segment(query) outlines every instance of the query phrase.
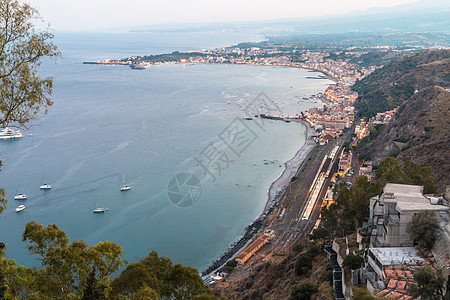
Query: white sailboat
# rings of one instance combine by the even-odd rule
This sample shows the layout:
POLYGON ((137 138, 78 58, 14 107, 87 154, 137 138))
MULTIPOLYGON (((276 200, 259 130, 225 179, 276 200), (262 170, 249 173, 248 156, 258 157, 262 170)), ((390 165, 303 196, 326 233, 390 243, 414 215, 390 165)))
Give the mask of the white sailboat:
POLYGON ((45 175, 42 179, 42 180, 41 184, 40 189, 44 190, 48 190, 51 189, 51 185, 50 185, 47 183, 45 183, 45 175))
POLYGON ((20 189, 20 186, 18 185, 15 196, 14 197, 15 200, 26 200, 27 198, 27 196, 25 194, 19 193, 20 189))
POLYGON ((123 174, 121 186, 120 189, 120 191, 127 191, 131 189, 131 187, 130 186, 125 184, 124 176, 123 174))
POLYGON ((93 211, 93 213, 104 213, 105 211, 105 209, 103 208, 94 208, 93 211))
POLYGON ((108 210, 107 208, 99 207, 97 206, 97 202, 96 200, 95 205, 93 211, 94 214, 99 213, 103 213, 108 210))

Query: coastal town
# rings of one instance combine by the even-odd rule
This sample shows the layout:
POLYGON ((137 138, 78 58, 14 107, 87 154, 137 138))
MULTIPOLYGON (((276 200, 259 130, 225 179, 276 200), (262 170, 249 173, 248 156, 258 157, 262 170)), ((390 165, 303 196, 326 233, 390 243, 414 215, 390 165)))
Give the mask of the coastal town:
MULTIPOLYGON (((315 141, 322 145, 342 134, 343 130, 353 126, 355 115, 355 109, 353 105, 359 94, 350 89, 354 83, 370 74, 381 66, 375 66, 363 67, 357 64, 349 63, 349 59, 339 59, 335 60, 328 58, 330 51, 317 51, 299 50, 291 45, 279 45, 270 47, 253 47, 245 48, 233 47, 209 50, 198 50, 185 53, 175 52, 171 54, 146 57, 132 57, 124 59, 107 59, 95 62, 84 62, 89 64, 120 65, 130 66, 134 69, 143 69, 158 65, 181 64, 239 64, 299 68, 321 72, 323 77, 332 79, 336 83, 331 85, 323 92, 316 96, 325 103, 324 107, 310 109, 307 114, 302 112, 296 116, 273 116, 287 120, 302 119, 310 124, 316 131, 313 137, 315 141)), ((358 138, 362 139, 369 133, 368 129, 376 119, 369 122, 361 119, 357 131, 358 138)), ((344 54, 354 57, 359 57, 361 52, 348 51, 344 54)), ((340 52, 334 54, 340 55, 340 52)))

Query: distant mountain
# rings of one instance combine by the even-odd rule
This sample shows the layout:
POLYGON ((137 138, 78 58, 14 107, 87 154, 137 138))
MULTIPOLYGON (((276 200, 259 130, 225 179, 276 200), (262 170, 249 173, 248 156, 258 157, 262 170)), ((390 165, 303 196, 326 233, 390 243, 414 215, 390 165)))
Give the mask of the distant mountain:
POLYGON ((294 26, 293 31, 297 33, 333 33, 356 32, 389 33, 405 33, 418 32, 422 33, 429 32, 450 32, 450 2, 441 0, 423 0, 407 4, 390 7, 376 8, 372 8, 362 11, 354 11, 348 14, 333 16, 328 16, 306 20, 298 20, 291 23, 294 26))
POLYGON ((383 112, 394 108, 402 104, 406 101, 418 90, 435 85, 446 87, 450 86, 450 50, 437 50, 410 56, 397 61, 393 61, 388 65, 376 71, 353 86, 353 90, 358 92, 359 96, 354 105, 358 110, 361 116, 372 116, 379 112, 383 112))
MULTIPOLYGON (((361 156, 377 161, 389 156, 394 156, 398 155, 397 159, 401 162, 409 160, 419 164, 431 166, 437 187, 439 192, 444 190, 446 185, 450 184, 450 179, 448 175, 450 172, 450 92, 444 88, 439 86, 430 86, 422 89, 404 102, 400 107, 394 118, 382 133, 377 136, 373 141, 361 150, 361 156)), ((443 63, 438 61, 432 65, 438 65, 443 63)), ((447 63, 447 75, 448 77, 449 66, 447 63)))
POLYGON ((389 7, 377 7, 364 10, 356 10, 347 14, 291 19, 283 19, 249 22, 230 22, 203 24, 177 24, 141 26, 130 31, 157 31, 161 32, 180 31, 198 32, 225 31, 261 34, 267 36, 289 36, 307 34, 316 34, 358 32, 366 32, 382 34, 414 33, 450 33, 450 2, 445 0, 422 0, 417 2, 389 7))

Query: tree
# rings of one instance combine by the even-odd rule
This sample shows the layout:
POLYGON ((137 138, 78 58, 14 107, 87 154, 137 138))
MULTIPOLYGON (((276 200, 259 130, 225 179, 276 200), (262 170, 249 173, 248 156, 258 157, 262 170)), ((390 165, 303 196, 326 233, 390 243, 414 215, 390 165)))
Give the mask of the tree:
POLYGON ((402 166, 394 157, 389 157, 381 161, 376 171, 378 177, 383 186, 387 183, 411 184, 424 186, 424 193, 427 194, 432 193, 436 190, 436 186, 434 184, 434 180, 431 167, 423 166, 419 164, 416 164, 410 161, 406 161, 402 166))
POLYGON ((186 299, 192 299, 193 296, 203 294, 207 289, 204 284, 202 279, 199 275, 198 271, 194 268, 187 266, 187 267, 180 264, 176 264, 172 269, 167 279, 169 287, 170 295, 171 299, 181 300, 186 299))
POLYGON ((336 233, 341 236, 344 236, 355 232, 357 228, 361 226, 368 216, 369 212, 369 203, 371 197, 378 194, 380 190, 380 185, 370 181, 364 176, 359 176, 350 189, 345 182, 335 186, 334 191, 333 189, 335 203, 331 204, 329 207, 322 210, 322 217, 324 228, 328 229, 330 233, 336 233))
POLYGON ((43 108, 46 113, 48 106, 52 105, 51 97, 53 84, 52 78, 41 79, 36 72, 44 57, 54 57, 60 54, 56 46, 52 43, 53 35, 49 30, 38 30, 35 25, 37 21, 41 20, 38 11, 27 4, 21 4, 16 0, 1 0, 0 5, 0 29, 1 33, 0 44, 0 126, 26 126, 43 108))
POLYGON ((82 296, 83 292, 87 298, 94 294, 99 297, 106 296, 105 290, 109 285, 109 276, 120 268, 123 263, 121 257, 123 253, 120 246, 112 242, 106 241, 90 247, 83 241, 75 241, 69 244, 69 239, 64 232, 55 225, 49 225, 45 227, 32 221, 26 225, 23 235, 23 241, 27 242, 27 247, 32 253, 40 255, 41 268, 37 269, 31 269, 32 279, 28 285, 34 294, 46 298, 53 298, 64 299, 82 296))
POLYGON ((291 288, 291 295, 290 299, 293 300, 307 300, 311 299, 311 296, 315 294, 318 290, 318 286, 309 281, 302 281, 296 285, 291 288))
POLYGON ((361 268, 361 267, 364 263, 364 259, 359 255, 356 255, 352 253, 350 253, 350 254, 346 256, 343 262, 343 264, 342 266, 347 269, 355 270, 361 268))
POLYGON ((413 288, 413 292, 416 296, 420 296, 424 299, 444 299, 444 293, 445 279, 442 273, 442 270, 433 270, 433 268, 429 266, 425 266, 419 270, 414 273, 414 279, 417 285, 413 288))
POLYGON ((415 241, 419 246, 424 247, 428 249, 432 248, 436 240, 437 235, 436 234, 437 229, 439 229, 438 219, 435 212, 427 210, 428 211, 421 211, 415 215, 413 217, 407 226, 407 232, 411 235, 411 239, 415 241))
POLYGON ((111 285, 112 289, 111 295, 119 300, 121 296, 130 297, 134 297, 138 295, 143 288, 149 288, 162 298, 175 299, 191 299, 195 296, 203 294, 209 290, 204 286, 203 281, 197 270, 191 267, 186 267, 179 264, 173 265, 169 258, 161 257, 153 250, 150 254, 139 262, 128 265, 126 269, 122 271, 120 275, 112 281, 111 285))
POLYGON ((96 273, 94 269, 90 272, 88 279, 87 279, 85 288, 81 300, 103 300, 107 299, 106 296, 105 290, 107 286, 101 283, 99 283, 98 279, 96 277, 96 273))

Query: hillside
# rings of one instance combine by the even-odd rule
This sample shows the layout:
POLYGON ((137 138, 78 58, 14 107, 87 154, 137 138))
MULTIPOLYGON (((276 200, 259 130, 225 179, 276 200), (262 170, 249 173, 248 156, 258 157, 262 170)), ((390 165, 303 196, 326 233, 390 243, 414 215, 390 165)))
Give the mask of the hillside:
POLYGON ((438 191, 442 191, 446 185, 450 183, 448 176, 450 172, 450 92, 443 88, 438 86, 432 86, 421 90, 402 105, 394 118, 382 133, 378 135, 375 139, 361 150, 361 155, 366 158, 378 161, 388 156, 397 156, 400 162, 409 160, 420 164, 427 165, 432 167, 438 191))
POLYGON ((450 86, 450 49, 426 52, 414 55, 392 62, 388 65, 378 70, 355 84, 352 89, 358 92, 359 96, 354 105, 358 110, 361 116, 369 117, 374 115, 379 112, 387 111, 400 105, 414 95, 414 91, 423 89, 430 86, 437 85, 445 87, 450 86))
POLYGON ((334 299, 332 287, 330 283, 332 274, 332 271, 327 268, 329 263, 326 252, 318 248, 316 251, 315 256, 312 260, 311 270, 302 275, 297 275, 295 271, 296 262, 300 256, 306 256, 305 251, 299 253, 294 251, 285 256, 274 256, 259 260, 252 259, 246 266, 240 267, 228 278, 212 288, 212 293, 217 297, 225 297, 231 300, 255 300, 260 299, 275 300, 290 299, 292 287, 305 280, 317 284, 318 291, 315 294, 316 299, 330 300, 334 299))

